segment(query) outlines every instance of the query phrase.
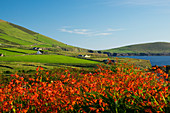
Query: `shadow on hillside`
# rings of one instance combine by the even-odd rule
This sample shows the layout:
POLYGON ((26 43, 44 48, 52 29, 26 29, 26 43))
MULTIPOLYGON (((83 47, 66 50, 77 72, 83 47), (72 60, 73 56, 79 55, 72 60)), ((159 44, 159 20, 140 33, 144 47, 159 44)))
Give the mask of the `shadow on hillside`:
POLYGON ((1 48, 1 50, 4 50, 12 52, 21 53, 26 54, 28 53, 16 51, 12 50, 8 50, 8 49, 1 48))
POLYGON ((6 67, 4 68, 15 69, 9 66, 0 65, 0 67, 6 67))

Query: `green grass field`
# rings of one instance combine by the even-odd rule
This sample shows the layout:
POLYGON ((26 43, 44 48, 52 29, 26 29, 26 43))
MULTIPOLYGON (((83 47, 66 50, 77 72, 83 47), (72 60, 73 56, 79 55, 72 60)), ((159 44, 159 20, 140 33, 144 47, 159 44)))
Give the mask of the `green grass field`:
POLYGON ((11 62, 24 62, 22 61, 27 62, 31 62, 46 63, 90 63, 94 64, 98 63, 98 62, 86 60, 77 58, 70 57, 66 56, 58 55, 26 55, 24 56, 12 56, 4 57, 0 57, 0 61, 3 62, 8 62, 6 61, 11 62))
POLYGON ((9 50, 9 51, 13 51, 26 53, 28 54, 32 53, 36 53, 38 51, 36 50, 30 50, 17 48, 3 48, 9 50))
POLYGON ((29 54, 35 53, 38 51, 33 50, 29 50, 17 48, 4 48, 0 47, 0 53, 4 54, 6 56, 16 55, 29 54))
POLYGON ((7 50, 4 50, 0 49, 0 54, 2 54, 6 56, 15 55, 22 55, 23 53, 12 52, 7 50))
POLYGON ((26 55, 24 56, 14 56, 0 57, 0 75, 9 75, 13 73, 14 75, 16 72, 23 73, 21 72, 26 72, 30 73, 35 70, 38 66, 42 66, 45 69, 50 70, 48 69, 53 69, 59 67, 79 67, 92 68, 96 67, 96 64, 100 63, 98 62, 88 60, 71 57, 59 55, 26 55))

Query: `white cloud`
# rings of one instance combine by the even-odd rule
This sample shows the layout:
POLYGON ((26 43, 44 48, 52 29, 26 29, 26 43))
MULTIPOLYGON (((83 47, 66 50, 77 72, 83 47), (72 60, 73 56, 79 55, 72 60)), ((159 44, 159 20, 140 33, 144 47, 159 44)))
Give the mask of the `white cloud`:
POLYGON ((106 36, 114 34, 112 33, 114 32, 124 30, 122 29, 115 29, 109 28, 104 31, 105 32, 101 31, 97 31, 86 29, 77 29, 65 28, 66 27, 59 29, 59 31, 69 33, 83 35, 90 37, 88 36, 92 37, 90 36, 106 36))
POLYGON ((60 29, 59 30, 63 32, 73 33, 73 31, 68 30, 64 28, 60 29))
POLYGON ((103 36, 112 35, 112 33, 96 33, 95 36, 103 36))
POLYGON ((65 28, 61 28, 63 29, 59 29, 59 31, 64 32, 78 34, 90 34, 86 31, 89 31, 86 29, 75 29, 69 30, 65 28))
POLYGON ((88 35, 89 34, 88 29, 75 29, 72 31, 76 34, 87 34, 88 35))
POLYGON ((117 31, 121 31, 125 29, 118 28, 120 29, 116 29, 108 28, 107 31, 113 32, 117 31))

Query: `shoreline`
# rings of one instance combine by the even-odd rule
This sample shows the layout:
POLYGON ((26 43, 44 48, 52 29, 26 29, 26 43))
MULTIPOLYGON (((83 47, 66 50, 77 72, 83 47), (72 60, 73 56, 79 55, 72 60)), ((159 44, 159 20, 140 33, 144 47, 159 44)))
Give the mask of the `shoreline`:
POLYGON ((109 57, 116 56, 170 56, 170 53, 113 53, 107 52, 103 52, 103 54, 107 54, 109 57))

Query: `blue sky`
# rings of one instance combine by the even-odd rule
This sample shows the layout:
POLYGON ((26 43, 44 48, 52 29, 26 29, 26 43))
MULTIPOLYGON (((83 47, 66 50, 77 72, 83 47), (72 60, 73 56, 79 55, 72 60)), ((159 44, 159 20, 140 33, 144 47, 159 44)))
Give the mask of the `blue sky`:
POLYGON ((22 26, 67 44, 83 48, 91 49, 96 50, 107 49, 119 47, 127 45, 143 43, 160 41, 165 42, 170 42, 170 0, 1 0, 0 15, 0 19, 22 26))

